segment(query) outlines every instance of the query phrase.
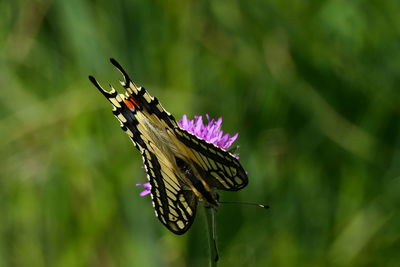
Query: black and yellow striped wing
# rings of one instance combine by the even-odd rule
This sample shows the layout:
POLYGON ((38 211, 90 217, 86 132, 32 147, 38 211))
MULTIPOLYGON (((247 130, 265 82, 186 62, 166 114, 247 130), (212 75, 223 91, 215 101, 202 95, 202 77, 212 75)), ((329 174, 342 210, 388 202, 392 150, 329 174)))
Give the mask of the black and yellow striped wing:
POLYGON ((236 158, 229 153, 203 140, 180 128, 171 114, 164 110, 157 98, 150 96, 144 88, 136 86, 124 70, 115 60, 111 59, 111 63, 118 68, 123 75, 125 80, 120 83, 126 90, 125 94, 120 94, 113 88, 109 91, 104 90, 92 76, 88 78, 110 102, 113 107, 113 114, 120 121, 121 127, 128 135, 136 148, 140 151, 151 188, 152 203, 157 217, 168 229, 177 234, 183 234, 189 229, 194 219, 199 198, 214 206, 218 205, 216 196, 211 192, 215 189, 234 191, 241 189, 247 184, 247 175, 236 158))
POLYGON ((176 128, 175 132, 179 140, 187 146, 191 151, 193 155, 192 158, 202 173, 202 177, 209 186, 220 190, 233 191, 237 191, 245 187, 248 183, 248 178, 246 173, 237 158, 230 153, 180 128, 176 128))

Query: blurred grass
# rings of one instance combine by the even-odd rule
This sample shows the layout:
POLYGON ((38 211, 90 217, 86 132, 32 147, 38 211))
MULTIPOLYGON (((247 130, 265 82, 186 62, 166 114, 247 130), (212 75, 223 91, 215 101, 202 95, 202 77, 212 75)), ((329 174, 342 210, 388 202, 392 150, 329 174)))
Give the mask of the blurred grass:
POLYGON ((253 200, 270 204, 271 208, 267 213, 251 207, 222 206, 217 214, 221 266, 397 266, 399 261, 400 237, 400 131, 399 126, 400 28, 399 1, 203 1, 82 1, 20 0, 0 2, 0 85, 2 89, 0 100, 0 266, 206 266, 208 254, 204 218, 200 211, 192 229, 185 236, 176 236, 165 230, 155 217, 149 199, 138 197, 139 190, 133 184, 145 181, 139 156, 112 116, 109 105, 87 80, 87 75, 93 74, 104 84, 109 81, 115 85, 120 77, 107 60, 115 56, 139 84, 149 89, 175 117, 206 113, 224 118, 224 129, 229 132, 239 131, 241 161, 249 173, 250 185, 239 193, 222 193, 222 198, 228 200, 253 200))

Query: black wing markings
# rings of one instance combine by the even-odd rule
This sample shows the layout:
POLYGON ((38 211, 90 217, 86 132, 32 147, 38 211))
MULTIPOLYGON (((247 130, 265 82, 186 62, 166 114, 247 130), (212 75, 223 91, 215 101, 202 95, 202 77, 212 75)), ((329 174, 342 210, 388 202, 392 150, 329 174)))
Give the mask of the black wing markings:
POLYGON ((110 91, 105 91, 93 76, 89 76, 90 81, 95 85, 98 89, 109 101, 113 105, 113 109, 112 111, 115 117, 120 121, 120 125, 122 129, 126 132, 134 144, 140 151, 143 149, 147 149, 147 147, 143 140, 140 136, 143 134, 138 130, 137 126, 139 123, 135 117, 136 112, 135 110, 131 110, 124 104, 122 99, 118 94, 116 90, 112 86, 110 91))
POLYGON ((150 115, 154 114, 156 118, 160 118, 169 127, 176 127, 175 119, 163 109, 156 98, 152 98, 143 88, 137 88, 129 78, 126 73, 118 63, 112 61, 125 77, 125 83, 120 83, 127 89, 127 84, 130 89, 126 98, 127 99, 133 95, 135 100, 139 103, 139 109, 130 109, 124 102, 123 96, 119 95, 115 89, 111 87, 111 91, 109 92, 103 89, 94 77, 89 76, 90 80, 109 101, 113 106, 113 114, 121 122, 121 127, 128 135, 136 147, 141 153, 151 187, 151 195, 153 204, 157 218, 171 231, 177 234, 183 234, 189 229, 194 220, 197 206, 197 196, 190 190, 184 189, 183 184, 178 184, 181 179, 163 162, 158 160, 157 156, 151 151, 152 147, 150 141, 146 139, 142 132, 138 128, 139 122, 137 118, 137 112, 146 112, 150 115), (175 175, 174 179, 169 175, 175 175), (159 116, 160 112, 164 115, 159 116))
POLYGON ((115 59, 111 58, 110 62, 120 71, 125 80, 120 82, 122 86, 126 89, 129 95, 133 97, 139 104, 140 108, 144 109, 150 114, 154 114, 163 121, 170 127, 173 128, 177 125, 174 117, 164 109, 157 98, 150 95, 144 87, 139 87, 131 80, 129 76, 119 63, 115 59))
POLYGON ((147 150, 142 154, 144 163, 147 169, 147 172, 151 186, 151 193, 153 201, 153 205, 157 216, 161 222, 163 224, 170 230, 176 234, 183 234, 189 229, 193 222, 195 217, 197 204, 197 197, 191 190, 184 190, 180 185, 176 191, 176 184, 163 169, 164 168, 159 162, 155 154, 149 150, 147 150))
POLYGON ((233 191, 237 191, 245 187, 248 183, 247 175, 240 163, 235 157, 228 152, 180 128, 176 128, 175 131, 177 138, 188 147, 191 149, 197 160, 200 165, 198 171, 203 174, 202 178, 206 180, 206 183, 220 190, 233 191))

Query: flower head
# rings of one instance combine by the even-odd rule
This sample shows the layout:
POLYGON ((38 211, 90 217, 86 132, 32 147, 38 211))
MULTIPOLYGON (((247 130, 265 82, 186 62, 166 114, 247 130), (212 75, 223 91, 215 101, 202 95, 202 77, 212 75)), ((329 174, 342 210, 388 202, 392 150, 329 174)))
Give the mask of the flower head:
MULTIPOLYGON (((211 143, 223 149, 228 149, 238 137, 238 133, 232 135, 225 133, 221 130, 222 121, 222 117, 217 119, 219 120, 211 119, 207 113, 206 117, 208 122, 204 125, 202 116, 194 116, 194 120, 189 120, 186 115, 183 115, 182 119, 178 121, 178 125, 183 129, 210 143, 211 143)), ((140 196, 144 196, 150 193, 150 183, 146 183, 142 184, 136 184, 136 186, 143 186, 145 190, 140 193, 140 196)), ((239 158, 238 155, 234 157, 239 158)))
POLYGON ((225 135, 221 129, 222 121, 222 117, 218 118, 218 120, 210 119, 208 113, 206 116, 208 123, 204 125, 202 116, 194 116, 194 120, 189 120, 185 114, 179 122, 178 120, 178 125, 183 129, 195 135, 200 138, 209 142, 223 149, 229 148, 238 137, 238 133, 232 136, 227 133, 225 135))

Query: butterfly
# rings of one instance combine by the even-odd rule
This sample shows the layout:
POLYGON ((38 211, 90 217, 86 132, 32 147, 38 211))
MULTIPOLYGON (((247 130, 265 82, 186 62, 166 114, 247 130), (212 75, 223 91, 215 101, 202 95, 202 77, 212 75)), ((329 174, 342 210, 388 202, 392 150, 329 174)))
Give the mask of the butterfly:
POLYGON ((111 63, 120 71, 124 78, 120 83, 125 90, 124 94, 118 93, 112 86, 110 91, 104 90, 93 76, 89 76, 89 79, 113 106, 112 112, 119 122, 122 129, 129 137, 141 154, 150 185, 152 202, 157 218, 172 232, 179 235, 185 233, 190 227, 194 220, 199 200, 215 210, 219 206, 217 190, 236 191, 245 187, 248 183, 247 174, 236 157, 229 152, 194 135, 180 127, 172 115, 165 110, 157 99, 151 96, 143 87, 139 87, 131 80, 126 72, 115 59, 110 59, 111 63))

